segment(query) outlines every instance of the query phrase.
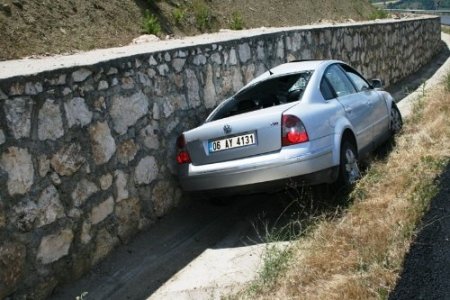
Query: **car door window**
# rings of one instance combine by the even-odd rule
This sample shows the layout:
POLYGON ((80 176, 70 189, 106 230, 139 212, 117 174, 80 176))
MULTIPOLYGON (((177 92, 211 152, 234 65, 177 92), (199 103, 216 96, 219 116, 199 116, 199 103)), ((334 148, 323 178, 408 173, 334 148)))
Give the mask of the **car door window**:
POLYGON ((354 87, 348 78, 340 68, 336 65, 332 65, 327 69, 324 76, 328 81, 337 96, 340 97, 355 93, 356 91, 354 87))
POLYGON ((358 92, 365 91, 366 91, 371 88, 370 87, 369 83, 360 75, 354 70, 348 66, 342 65, 342 67, 358 92))

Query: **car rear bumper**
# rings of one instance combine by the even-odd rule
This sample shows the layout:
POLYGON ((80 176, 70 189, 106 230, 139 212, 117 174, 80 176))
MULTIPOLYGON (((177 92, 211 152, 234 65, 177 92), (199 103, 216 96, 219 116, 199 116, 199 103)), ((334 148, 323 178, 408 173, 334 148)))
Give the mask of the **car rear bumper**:
POLYGON ((243 187, 263 183, 273 182, 285 179, 301 176, 305 178, 308 184, 314 184, 328 182, 332 180, 327 176, 304 176, 309 174, 313 174, 333 167, 332 162, 332 151, 331 147, 326 147, 313 151, 309 151, 307 146, 291 146, 284 148, 279 152, 226 162, 197 166, 191 164, 183 166, 179 170, 179 179, 183 190, 191 192, 243 187))

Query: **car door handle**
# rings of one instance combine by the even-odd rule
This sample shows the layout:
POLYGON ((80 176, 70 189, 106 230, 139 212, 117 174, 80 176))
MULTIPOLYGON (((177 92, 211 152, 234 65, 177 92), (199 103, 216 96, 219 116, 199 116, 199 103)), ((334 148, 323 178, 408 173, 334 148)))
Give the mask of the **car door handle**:
POLYGON ((368 99, 367 104, 369 107, 373 106, 373 103, 369 100, 368 99))
POLYGON ((353 113, 352 112, 352 108, 347 106, 345 108, 345 112, 349 114, 353 113))

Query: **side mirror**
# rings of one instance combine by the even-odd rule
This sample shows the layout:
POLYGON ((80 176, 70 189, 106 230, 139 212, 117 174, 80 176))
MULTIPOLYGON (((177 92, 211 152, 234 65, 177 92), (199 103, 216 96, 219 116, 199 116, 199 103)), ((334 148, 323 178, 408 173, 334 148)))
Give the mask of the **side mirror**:
POLYGON ((371 85, 374 89, 378 89, 383 88, 383 83, 381 79, 372 79, 371 81, 371 85))

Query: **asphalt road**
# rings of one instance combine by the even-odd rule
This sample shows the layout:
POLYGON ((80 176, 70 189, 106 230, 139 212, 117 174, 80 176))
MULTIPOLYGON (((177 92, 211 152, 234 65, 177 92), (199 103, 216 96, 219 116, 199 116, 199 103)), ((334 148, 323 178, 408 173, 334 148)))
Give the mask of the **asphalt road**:
POLYGON ((421 221, 420 230, 405 260, 403 273, 395 289, 391 294, 389 300, 418 299, 450 299, 450 163, 440 178, 440 192, 432 199, 430 208, 421 221))

